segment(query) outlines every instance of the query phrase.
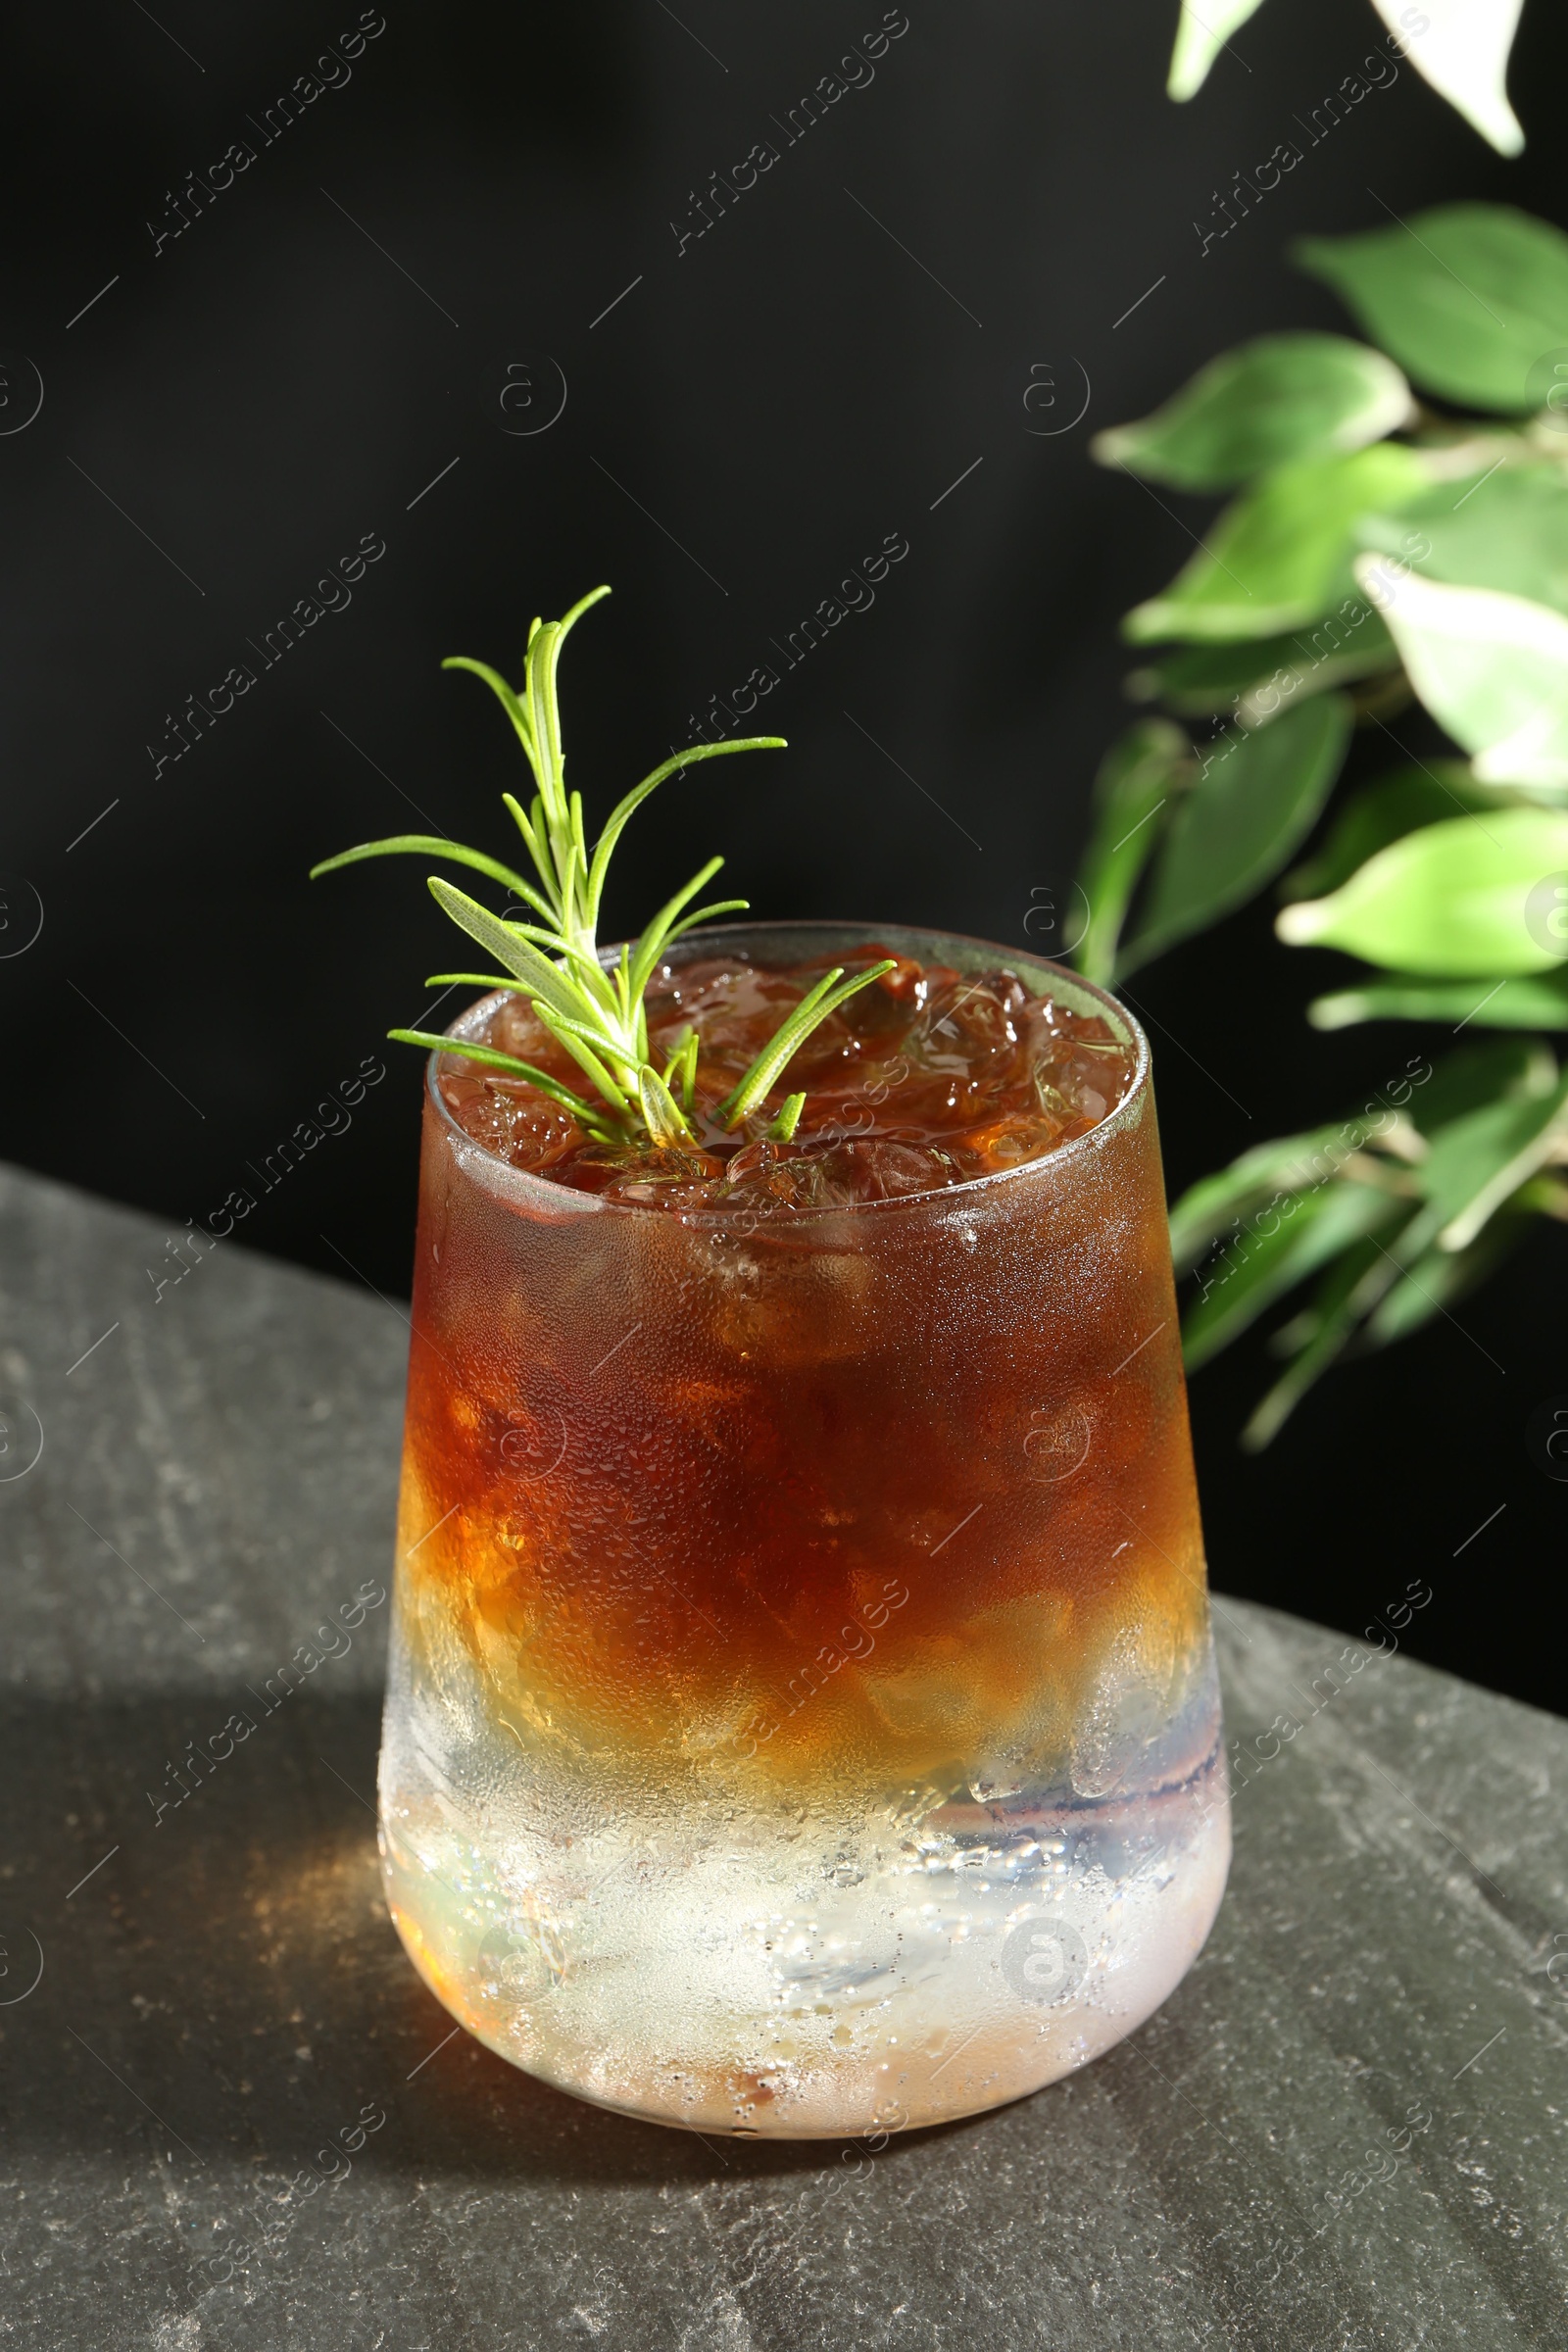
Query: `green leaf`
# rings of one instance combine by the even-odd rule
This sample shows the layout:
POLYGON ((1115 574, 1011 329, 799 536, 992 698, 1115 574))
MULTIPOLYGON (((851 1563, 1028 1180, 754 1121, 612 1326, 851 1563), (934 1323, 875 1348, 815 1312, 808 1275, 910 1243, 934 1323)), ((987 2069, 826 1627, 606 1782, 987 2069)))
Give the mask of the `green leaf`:
POLYGON ((1253 1452, 1268 1444, 1308 1388, 1355 1337, 1358 1345, 1374 1350, 1412 1334, 1439 1313, 1444 1313, 1493 1272, 1531 1228, 1533 1216, 1512 1201, 1494 1216, 1477 1238, 1456 1251, 1434 1246, 1418 1250, 1410 1263, 1402 1263, 1417 1231, 1414 1223, 1387 1249, 1373 1241, 1350 1250, 1324 1278, 1312 1310, 1301 1319, 1305 1335, 1286 1374, 1257 1407, 1243 1434, 1242 1445, 1253 1452))
POLYGON ((1300 658, 1297 637, 1282 635, 1271 639, 1181 647, 1157 656, 1126 675, 1125 688, 1131 700, 1146 702, 1159 700, 1182 716, 1203 716, 1228 709, 1242 692, 1261 679, 1281 662, 1300 658))
POLYGON ((1344 696, 1330 695, 1303 703, 1258 733, 1226 735, 1176 811, 1166 831, 1140 928, 1118 961, 1123 974, 1250 899, 1281 870, 1316 820, 1338 774, 1349 736, 1352 713, 1344 696))
POLYGON ((1300 1320, 1304 1333, 1285 1373, 1257 1405, 1241 1434, 1241 1446, 1249 1452, 1261 1451, 1274 1438, 1307 1391, 1343 1352, 1372 1298, 1396 1277, 1386 1253, 1373 1239, 1353 1243, 1323 1275, 1310 1309, 1300 1320))
POLYGON ((688 1025, 668 1060, 663 1075, 666 1086, 680 1085, 679 1101, 684 1111, 689 1114, 693 1109, 696 1072, 700 1049, 700 1037, 695 1027, 688 1025))
POLYGON ((428 877, 428 888, 442 909, 519 980, 532 998, 575 1019, 586 1009, 579 987, 508 923, 440 877, 428 877))
POLYGON ((1411 1108, 1431 1148, 1410 1174, 1423 1201, 1391 1248, 1390 1255, 1398 1273, 1409 1273, 1430 1250, 1466 1250, 1493 1217, 1555 1155, 1564 1132, 1568 1079, 1544 1048, 1512 1039, 1474 1044, 1449 1057, 1412 1100, 1411 1108))
POLYGON ((1101 432, 1090 445, 1096 460, 1187 491, 1225 490, 1282 463, 1357 451, 1410 422, 1413 412, 1408 385, 1397 368, 1381 353, 1344 336, 1317 331, 1290 331, 1257 338, 1212 361, 1162 408, 1138 422, 1101 432))
POLYGON ((540 833, 514 795, 505 791, 502 795, 503 803, 513 816, 535 863, 550 890, 555 890, 556 882, 540 833))
POLYGON ((1431 1152, 1416 1174, 1429 1203, 1421 1222, 1423 1243, 1431 1236, 1444 1250, 1465 1250, 1492 1217, 1552 1156, 1568 1129, 1568 1075, 1566 1071, 1546 1095, 1530 1100, 1494 1102, 1443 1127, 1433 1141, 1431 1152))
POLYGON ((1378 1121, 1365 1115, 1254 1146, 1228 1167, 1194 1184, 1171 1208, 1169 1219, 1172 1257, 1178 1275, 1191 1270, 1208 1248, 1231 1226, 1250 1217, 1280 1196, 1316 1189, 1330 1181, 1378 1121))
POLYGON ((490 665, 467 657, 452 657, 442 661, 442 669, 465 670, 476 675, 492 689, 509 716, 531 762, 536 755, 530 715, 519 697, 504 677, 490 665))
POLYGON ((1448 401, 1497 414, 1524 414, 1538 404, 1528 382, 1538 361, 1568 344, 1568 239, 1560 230, 1510 207, 1481 203, 1458 203, 1435 208, 1389 226, 1337 238, 1305 238, 1293 249, 1298 264, 1338 292, 1369 337, 1394 357, 1411 378, 1448 401))
POLYGON ((1235 723, 1250 732, 1269 724, 1281 713, 1313 695, 1382 673, 1396 678, 1399 668, 1397 653, 1377 613, 1359 598, 1346 600, 1337 612, 1327 615, 1305 639, 1304 649, 1296 661, 1283 662, 1238 697, 1234 709, 1235 723))
POLYGON ((425 988, 469 984, 491 991, 497 990, 515 991, 515 982, 511 976, 468 972, 444 972, 426 976, 424 983, 425 988))
POLYGON ((1350 1245, 1373 1232, 1390 1233, 1410 1215, 1410 1202, 1375 1187, 1342 1179, 1288 1198, 1277 1212, 1278 1221, 1270 1231, 1242 1233, 1223 1254, 1218 1271, 1200 1277, 1200 1291, 1183 1325, 1183 1358, 1189 1371, 1196 1370, 1250 1326, 1268 1305, 1350 1245))
POLYGON ((662 1077, 652 1066, 644 1064, 638 1071, 638 1092, 643 1120, 656 1146, 666 1147, 690 1140, 691 1129, 662 1077))
POLYGON ((1364 1340, 1368 1348, 1379 1348, 1406 1337, 1455 1302, 1484 1280, 1523 1238, 1534 1220, 1526 1213, 1509 1210, 1495 1216, 1473 1244, 1458 1252, 1435 1249, 1426 1251, 1397 1279, 1366 1321, 1364 1340))
POLYGON ((1545 1046, 1514 1037, 1474 1041, 1447 1055, 1411 1099, 1410 1111, 1420 1134, 1432 1140, 1445 1128, 1474 1111, 1500 1102, 1535 1102, 1549 1096, 1557 1081, 1556 1059, 1545 1046))
POLYGON ((542 1023, 584 1071, 614 1110, 627 1115, 637 1107, 595 1048, 582 1024, 562 1015, 545 1003, 534 999, 534 1010, 542 1023))
POLYGON ((1276 920, 1277 934, 1289 944, 1336 947, 1388 969, 1420 976, 1510 976, 1548 969, 1568 956, 1568 940, 1557 942, 1548 928, 1552 910, 1540 906, 1540 887, 1568 872, 1568 814, 1527 808, 1505 808, 1495 812, 1431 824, 1382 849, 1335 893, 1285 907, 1276 920))
POLYGON ((628 976, 628 987, 631 998, 640 1000, 662 950, 680 914, 690 902, 723 865, 723 858, 715 856, 659 910, 642 932, 631 960, 628 976))
POLYGON ((1377 851, 1422 826, 1498 806, 1496 794, 1475 784, 1465 762, 1436 758, 1428 766, 1410 764, 1375 781, 1345 808, 1316 856, 1287 876, 1281 892, 1292 900, 1320 897, 1337 889, 1377 851))
POLYGON ((1265 723, 1295 700, 1398 666, 1398 654, 1375 610, 1357 596, 1308 629, 1259 640, 1195 645, 1166 653, 1129 675, 1126 687, 1135 700, 1160 699, 1181 716, 1207 715, 1229 708, 1242 725, 1252 728, 1265 723))
POLYGON ((761 1100, 803 1044, 821 1022, 862 988, 896 968, 897 958, 884 958, 862 972, 844 980, 842 967, 834 967, 808 992, 758 1055, 714 1114, 722 1125, 732 1130, 761 1100))
POLYGON ((1366 514, 1398 505, 1424 487, 1427 477, 1421 458, 1411 449, 1386 443, 1348 456, 1308 460, 1278 468, 1223 511, 1195 554, 1163 594, 1134 609, 1123 620, 1123 633, 1134 642, 1258 639, 1301 628, 1352 596, 1356 524, 1366 514))
POLYGON ((666 946, 695 929, 714 920, 719 915, 748 910, 751 903, 741 898, 730 901, 711 902, 694 910, 673 925, 666 936, 666 946))
POLYGON ((582 840, 580 802, 565 792, 557 675, 564 643, 578 619, 612 591, 603 584, 580 599, 558 622, 537 622, 531 627, 525 661, 525 690, 537 756, 534 764, 544 804, 554 861, 561 879, 563 906, 572 906, 572 867, 586 875, 586 855, 582 840))
POLYGON ((1092 980, 1107 982, 1114 967, 1117 943, 1133 890, 1159 838, 1158 812, 1167 807, 1192 761, 1192 744, 1183 730, 1163 719, 1135 722, 1109 750, 1095 780, 1090 835, 1078 880, 1090 910, 1089 923, 1074 954, 1077 967, 1092 980))
POLYGON ((1520 0, 1440 0, 1417 11, 1420 29, 1415 31, 1408 0, 1373 0, 1400 54, 1501 154, 1512 156, 1521 150, 1525 137, 1505 94, 1505 75, 1510 46, 1520 12, 1520 0))
POLYGON ((1494 468, 1435 484, 1393 514, 1364 517, 1358 534, 1364 547, 1393 556, 1407 554, 1410 533, 1419 532, 1429 552, 1410 559, 1425 577, 1445 583, 1504 591, 1568 614, 1568 476, 1557 464, 1516 464, 1505 441, 1494 468))
POLYGON ((511 1076, 526 1079, 535 1088, 573 1112, 586 1126, 597 1126, 603 1113, 533 1064, 487 1046, 445 1035, 396 1027, 386 1034, 392 1041, 409 1043, 426 1050, 449 1054, 511 1076))
POLYGON ((1474 773, 1481 782, 1514 784, 1555 795, 1568 789, 1568 619, 1544 606, 1494 590, 1446 586, 1395 568, 1378 557, 1362 557, 1357 575, 1381 609, 1403 659, 1412 686, 1435 717, 1474 758, 1474 773))
POLYGON ((1379 1019, 1443 1021, 1484 1028, 1568 1030, 1568 975, 1517 976, 1494 983, 1483 977, 1457 982, 1429 981, 1406 975, 1321 997, 1307 1006, 1307 1018, 1314 1028, 1325 1032, 1379 1019))
MULTIPOLYGON (((1500 153, 1513 156, 1523 147, 1523 132, 1506 99, 1505 74, 1509 50, 1520 12, 1520 0, 1439 0, 1420 11, 1420 32, 1412 33, 1407 0, 1373 0, 1400 54, 1500 153)), ((1213 62, 1230 35, 1252 16, 1260 0, 1185 0, 1168 77, 1168 95, 1179 101, 1190 99, 1201 86, 1213 62)))
POLYGON ((318 863, 310 871, 310 879, 372 857, 396 854, 415 854, 437 857, 470 867, 511 890, 549 920, 553 912, 533 887, 512 868, 482 853, 451 842, 440 836, 407 835, 360 845, 318 863))
POLYGON ((1488 1270, 1491 1221, 1512 1227, 1540 1168, 1559 1154, 1568 1127, 1568 1080, 1544 1047, 1500 1038, 1464 1047, 1405 1090, 1407 1112, 1429 1143, 1423 1159, 1406 1128, 1405 1164, 1381 1185, 1363 1180, 1354 1150, 1387 1123, 1372 1106, 1356 1120, 1257 1146, 1229 1168, 1192 1188, 1171 1213, 1173 1255, 1182 1272, 1231 1224, 1238 1234, 1207 1272, 1186 1324, 1186 1359, 1193 1370, 1227 1344, 1298 1280, 1327 1265, 1312 1305, 1276 1335, 1272 1345, 1291 1353, 1289 1369, 1256 1409, 1242 1438, 1250 1450, 1268 1443, 1308 1387, 1340 1353, 1367 1316, 1371 1344, 1380 1345, 1415 1325, 1488 1270))
POLYGON ((1225 45, 1229 35, 1247 22, 1260 4, 1260 0, 1184 0, 1167 83, 1169 97, 1180 102, 1191 98, 1200 87, 1215 57, 1225 45))
POLYGON ((804 1091, 788 1095, 766 1132, 769 1140, 786 1143, 792 1140, 807 1100, 804 1091))
POLYGON ((688 766, 712 758, 758 749, 787 748, 786 738, 749 738, 695 744, 659 765, 618 803, 607 820, 596 842, 586 886, 589 922, 597 921, 610 857, 628 819, 661 783, 688 766))

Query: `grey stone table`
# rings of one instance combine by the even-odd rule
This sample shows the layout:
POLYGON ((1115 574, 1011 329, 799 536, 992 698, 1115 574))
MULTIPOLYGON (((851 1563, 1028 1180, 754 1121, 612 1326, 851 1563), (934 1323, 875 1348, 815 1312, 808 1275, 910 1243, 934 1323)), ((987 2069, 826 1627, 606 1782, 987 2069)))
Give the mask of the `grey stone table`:
POLYGON ((597 2344, 637 2352, 796 2352, 799 2347, 1246 2347, 1266 2352, 1567 2343, 1568 1726, 1389 1654, 1348 1665, 1343 1635, 1225 1599, 1217 1621, 1240 1788, 1232 1889, 1205 1954, 1161 2014, 1085 2074, 995 2115, 873 2146, 720 2142, 614 2118, 524 2079, 457 2030, 406 1964, 379 1898, 371 1813, 384 1608, 365 1599, 388 1575, 406 1331, 395 1305, 220 1245, 205 1253, 146 1219, 21 1175, 0 1176, 0 1532, 4 1544, 4 1791, 0 1908, 4 2224, 0 2346, 419 2350, 597 2344), (258 1728, 201 1781, 182 1760, 244 1704, 258 1728), (266 1714, 270 1681, 303 1644, 320 1663, 266 1714))

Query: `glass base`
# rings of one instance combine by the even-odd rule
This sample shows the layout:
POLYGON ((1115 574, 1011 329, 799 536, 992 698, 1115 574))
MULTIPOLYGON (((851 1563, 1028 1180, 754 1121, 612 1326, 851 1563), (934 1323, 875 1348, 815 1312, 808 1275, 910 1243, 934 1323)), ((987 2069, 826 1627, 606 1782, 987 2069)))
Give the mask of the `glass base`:
POLYGON ((1169 1995, 1201 1947, 1224 1892, 1231 1841, 1212 1663, 1173 1724, 1105 1793, 1019 1789, 986 1802, 926 1788, 849 1807, 779 1794, 772 1809, 737 1808, 733 1791, 671 1797, 538 1767, 486 1710, 479 1681, 458 1692, 449 1657, 440 1697, 401 1670, 396 1644, 381 1765, 381 1842, 388 1906, 415 1965, 452 2015, 504 2058, 564 2089, 619 2112, 706 2132, 787 2137, 851 2136, 917 2128, 1003 2105, 1077 2069, 1129 2034, 1169 1995))

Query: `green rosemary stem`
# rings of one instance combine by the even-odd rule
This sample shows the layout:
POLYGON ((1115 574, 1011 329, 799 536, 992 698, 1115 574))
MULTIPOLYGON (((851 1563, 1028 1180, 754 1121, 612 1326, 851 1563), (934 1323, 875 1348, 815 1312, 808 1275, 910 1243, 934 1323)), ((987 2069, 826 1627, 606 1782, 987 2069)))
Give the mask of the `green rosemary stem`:
MULTIPOLYGON (((663 905, 610 969, 603 962, 596 934, 611 857, 629 819, 662 782, 704 760, 749 750, 785 748, 782 738, 760 737, 697 744, 662 762, 613 807, 590 850, 580 792, 567 789, 558 688, 560 654, 572 626, 611 591, 601 585, 556 621, 533 620, 528 633, 521 685, 515 689, 491 665, 467 657, 450 657, 442 666, 473 672, 497 695, 525 754, 536 789, 527 810, 510 792, 503 796, 537 880, 487 855, 433 835, 403 835, 357 846, 314 866, 312 878, 364 858, 390 854, 430 855, 476 871, 505 888, 534 920, 497 914, 439 875, 427 885, 444 911, 496 960, 503 974, 441 974, 446 981, 514 989, 529 1001, 539 1021, 592 1083, 598 1103, 499 1051, 405 1029, 388 1032, 394 1039, 445 1050, 527 1080, 566 1108, 600 1139, 668 1148, 692 1141, 698 1039, 690 1030, 662 1073, 650 1059, 646 992, 668 948, 699 924, 748 907, 741 898, 690 905, 723 865, 716 856, 663 905)), ((839 966, 808 992, 719 1107, 717 1117, 731 1131, 755 1111, 810 1032, 858 991, 895 966, 891 958, 846 981, 839 966)), ((769 1133, 785 1143, 794 1135, 806 1097, 796 1093, 778 1110, 769 1133)))

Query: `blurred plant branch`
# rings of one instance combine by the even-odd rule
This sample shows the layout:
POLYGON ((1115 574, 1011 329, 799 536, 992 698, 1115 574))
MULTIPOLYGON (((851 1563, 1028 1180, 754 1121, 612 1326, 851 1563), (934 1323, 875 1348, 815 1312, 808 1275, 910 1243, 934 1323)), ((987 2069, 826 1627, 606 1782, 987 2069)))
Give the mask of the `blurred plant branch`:
POLYGON ((1267 335, 1217 358, 1153 415, 1098 436, 1097 459, 1181 492, 1233 492, 1177 577, 1124 617, 1124 635, 1151 650, 1128 689, 1164 711, 1134 722, 1102 763, 1081 880, 1092 913, 1076 958, 1089 977, 1114 982, 1277 883, 1281 940, 1342 951, 1364 967, 1307 1008, 1320 1031, 1380 1019, 1440 1022, 1473 1040, 1435 1066, 1391 1129, 1348 1123, 1259 1147, 1189 1192, 1171 1213, 1178 1270, 1206 1268, 1184 1325, 1190 1366, 1207 1359, 1277 1300, 1310 1279, 1311 1300, 1273 1336, 1286 1368, 1248 1425, 1246 1444, 1265 1445, 1311 1384, 1346 1349, 1379 1348, 1417 1329, 1481 1280, 1543 1215, 1568 1216, 1568 1080, 1546 1039, 1568 1029, 1568 236, 1509 207, 1464 203, 1436 209, 1395 228, 1300 241, 1295 259, 1339 293, 1370 340, 1308 331, 1267 335), (1354 731, 1418 702, 1455 747, 1375 778, 1324 818, 1354 731))

